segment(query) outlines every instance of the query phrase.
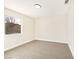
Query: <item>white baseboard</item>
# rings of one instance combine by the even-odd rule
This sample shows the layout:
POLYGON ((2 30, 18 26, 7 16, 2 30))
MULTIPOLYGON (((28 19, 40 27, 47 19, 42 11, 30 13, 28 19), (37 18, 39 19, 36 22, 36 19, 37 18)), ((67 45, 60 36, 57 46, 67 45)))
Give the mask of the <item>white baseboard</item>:
POLYGON ((74 57, 74 52, 69 44, 68 45, 73 57, 74 57))
POLYGON ((30 41, 26 41, 18 44, 5 49, 4 48, 4 52, 5 52, 12 49, 22 45, 26 43, 33 41, 31 39, 30 41))
MULTIPOLYGON (((33 40, 28 41, 24 42, 23 42, 16 45, 14 45, 8 48, 4 49, 4 51, 7 51, 17 47, 26 43, 33 41, 33 40)), ((34 40, 40 40, 52 42, 64 43, 67 44, 67 42, 55 41, 46 39, 36 38, 34 40)))
POLYGON ((53 42, 62 43, 68 44, 68 42, 62 41, 51 40, 47 39, 39 38, 35 37, 36 40, 40 40, 47 41, 53 42))
MULTIPOLYGON (((72 49, 71 49, 70 45, 66 42, 60 41, 56 41, 45 39, 37 38, 37 37, 33 40, 40 40, 52 42, 63 43, 68 44, 69 47, 71 51, 72 55, 73 55, 72 49)), ((8 51, 9 50, 17 47, 29 42, 34 41, 32 40, 24 42, 21 43, 8 48, 4 49, 4 51, 8 51)))
POLYGON ((39 40, 40 40, 52 42, 62 43, 67 44, 72 54, 73 57, 74 55, 74 54, 71 47, 68 42, 58 41, 51 40, 38 38, 37 37, 34 39, 39 40))

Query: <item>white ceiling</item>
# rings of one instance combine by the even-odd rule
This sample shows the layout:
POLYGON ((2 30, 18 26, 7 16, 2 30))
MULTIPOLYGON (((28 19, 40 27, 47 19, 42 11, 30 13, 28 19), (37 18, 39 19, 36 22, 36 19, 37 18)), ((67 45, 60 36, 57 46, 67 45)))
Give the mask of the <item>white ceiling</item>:
POLYGON ((65 0, 5 0, 5 7, 16 11, 27 15, 29 16, 36 17, 47 16, 60 15, 65 15, 67 13, 69 4, 64 4, 65 0), (34 4, 39 4, 43 7, 38 9, 34 7, 34 4))

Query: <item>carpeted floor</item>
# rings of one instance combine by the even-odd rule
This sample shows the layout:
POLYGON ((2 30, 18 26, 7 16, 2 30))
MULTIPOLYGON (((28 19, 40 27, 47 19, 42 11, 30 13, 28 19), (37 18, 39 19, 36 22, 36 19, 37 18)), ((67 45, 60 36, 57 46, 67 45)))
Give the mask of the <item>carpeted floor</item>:
POLYGON ((67 44, 57 43, 53 42, 49 42, 45 41, 33 40, 35 41, 32 41, 23 45, 8 51, 7 51, 4 53, 5 55, 4 59, 73 59, 72 55, 67 44))

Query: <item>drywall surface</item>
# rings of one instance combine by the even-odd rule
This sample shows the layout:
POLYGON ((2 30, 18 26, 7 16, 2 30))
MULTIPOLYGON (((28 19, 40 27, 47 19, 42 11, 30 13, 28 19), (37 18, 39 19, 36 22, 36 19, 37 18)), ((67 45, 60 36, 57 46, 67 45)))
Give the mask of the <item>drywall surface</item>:
POLYGON ((66 14, 66 13, 68 9, 69 4, 68 6, 68 4, 64 4, 65 0, 5 0, 5 5, 4 6, 11 9, 19 12, 33 17, 41 17, 42 15, 42 17, 46 16, 57 15, 62 15, 66 14), (43 7, 39 9, 38 9, 33 6, 35 3, 36 5, 36 3, 41 5, 43 7))
POLYGON ((70 5, 69 11, 68 14, 68 21, 67 19, 68 25, 67 23, 68 27, 67 25, 68 29, 68 40, 69 46, 73 55, 74 55, 74 0, 71 0, 70 5))
POLYGON ((56 42, 67 43, 68 42, 67 37, 67 22, 64 15, 58 15, 60 16, 46 17, 42 17, 38 19, 36 19, 35 26, 35 35, 36 39, 44 40, 56 42))
POLYGON ((21 34, 11 34, 5 35, 5 41, 4 39, 5 43, 4 41, 5 45, 4 49, 6 50, 10 48, 14 47, 21 44, 32 40, 33 38, 34 40, 34 34, 33 36, 34 32, 34 22, 33 18, 26 16, 22 14, 16 12, 9 9, 5 8, 5 12, 4 10, 5 14, 5 16, 15 16, 20 18, 21 20, 22 25, 21 26, 21 30, 22 30, 21 34))

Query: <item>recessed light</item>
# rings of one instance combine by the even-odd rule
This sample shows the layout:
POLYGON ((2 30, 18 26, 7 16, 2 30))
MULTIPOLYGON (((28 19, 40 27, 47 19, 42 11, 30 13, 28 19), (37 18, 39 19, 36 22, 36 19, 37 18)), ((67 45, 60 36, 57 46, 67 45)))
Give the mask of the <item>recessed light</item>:
POLYGON ((36 8, 40 8, 43 7, 39 4, 35 4, 34 7, 36 8))

